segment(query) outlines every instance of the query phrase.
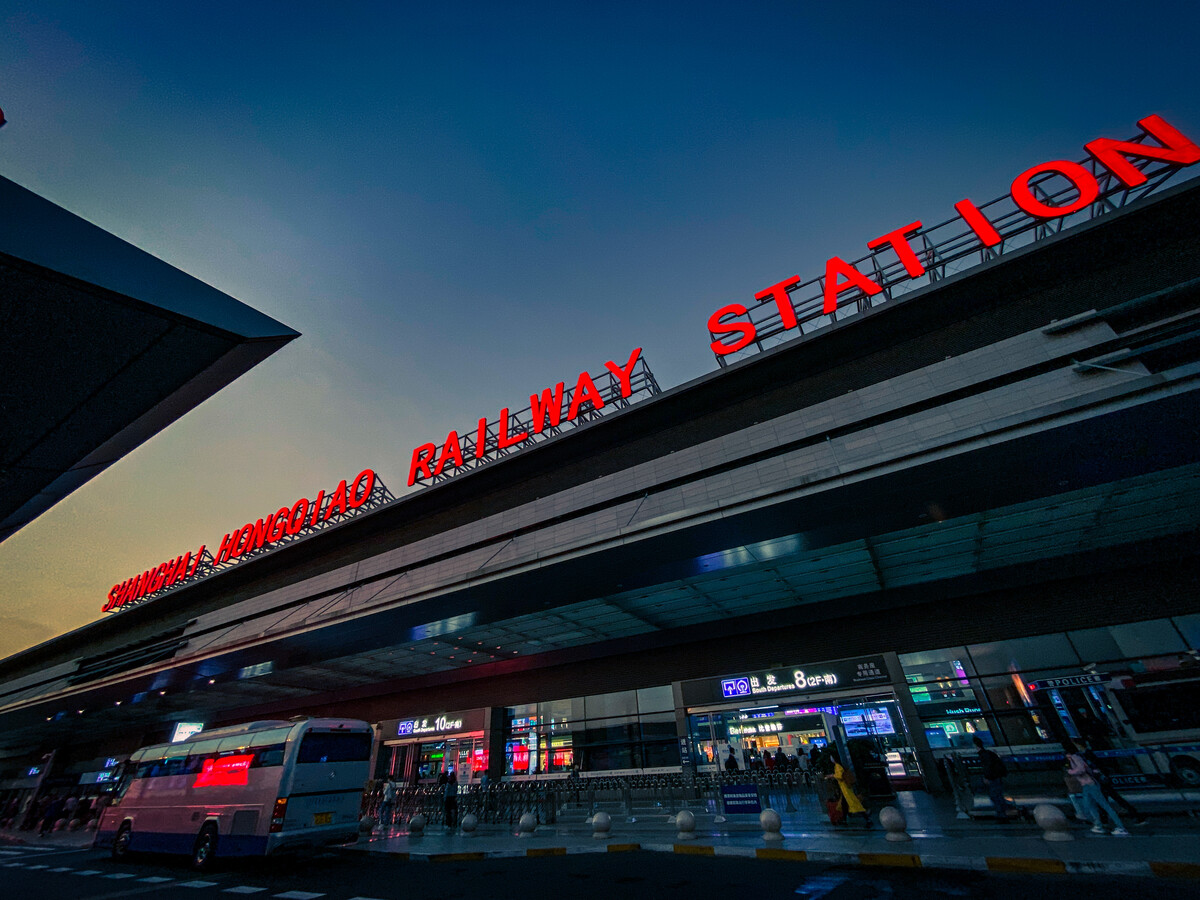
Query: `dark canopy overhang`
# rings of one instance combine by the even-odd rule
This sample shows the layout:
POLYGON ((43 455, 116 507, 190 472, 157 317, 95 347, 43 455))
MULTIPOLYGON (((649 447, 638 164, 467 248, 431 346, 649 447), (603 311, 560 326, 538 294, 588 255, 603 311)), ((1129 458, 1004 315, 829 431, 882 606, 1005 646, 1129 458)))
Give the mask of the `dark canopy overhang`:
POLYGON ((16 184, 0 176, 0 423, 0 542, 178 418, 299 335, 295 331, 16 184))

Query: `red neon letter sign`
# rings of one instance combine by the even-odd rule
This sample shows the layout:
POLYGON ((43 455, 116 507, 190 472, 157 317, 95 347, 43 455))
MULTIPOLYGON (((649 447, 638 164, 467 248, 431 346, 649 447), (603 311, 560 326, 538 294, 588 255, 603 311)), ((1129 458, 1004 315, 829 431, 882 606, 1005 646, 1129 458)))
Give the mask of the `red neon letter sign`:
POLYGON ((1017 176, 1011 187, 1011 197, 1022 210, 1038 218, 1054 218, 1064 216, 1085 208, 1099 196, 1099 185, 1090 172, 1079 164, 1065 160, 1055 160, 1034 166, 1017 176), (1032 177, 1045 172, 1052 172, 1062 175, 1072 182, 1079 194, 1075 201, 1059 206, 1050 206, 1035 197, 1030 187, 1032 177))
POLYGON ((433 443, 428 443, 416 448, 413 452, 408 481, 408 486, 416 484, 419 472, 423 474, 424 479, 433 477, 430 467, 438 448, 433 443))
POLYGON ((1127 186, 1135 187, 1147 182, 1147 177, 1121 154, 1185 165, 1190 165, 1200 161, 1200 149, 1156 114, 1139 120, 1138 124, 1142 129, 1161 143, 1162 147, 1102 138, 1086 143, 1085 150, 1127 186))
POLYGON ((631 354, 626 364, 622 367, 613 361, 606 362, 605 366, 619 381, 621 397, 625 398, 631 396, 632 392, 631 379, 633 370, 641 353, 641 348, 636 348, 631 354))
POLYGON ((779 312, 784 329, 797 328, 797 321, 794 308, 790 301, 787 289, 800 283, 800 276, 793 276, 755 294, 755 299, 763 300, 769 297, 773 298, 779 312))
POLYGON ((854 266, 837 257, 828 259, 826 268, 823 313, 828 315, 837 309, 837 298, 840 293, 856 286, 870 297, 882 292, 881 287, 858 271, 854 266), (839 284, 836 279, 843 275, 847 280, 839 284))
POLYGON ((741 334, 732 344, 726 344, 718 340, 711 341, 710 346, 714 353, 722 356, 737 352, 752 343, 756 337, 756 328, 752 322, 741 322, 737 321, 723 322, 722 319, 727 316, 743 316, 747 314, 747 308, 741 304, 733 303, 716 310, 708 319, 707 327, 712 335, 741 334))
POLYGON ((874 250, 890 245, 897 254, 907 273, 912 277, 917 277, 923 274, 926 270, 919 260, 908 241, 907 237, 918 232, 923 224, 918 220, 888 233, 868 243, 868 248, 874 250))

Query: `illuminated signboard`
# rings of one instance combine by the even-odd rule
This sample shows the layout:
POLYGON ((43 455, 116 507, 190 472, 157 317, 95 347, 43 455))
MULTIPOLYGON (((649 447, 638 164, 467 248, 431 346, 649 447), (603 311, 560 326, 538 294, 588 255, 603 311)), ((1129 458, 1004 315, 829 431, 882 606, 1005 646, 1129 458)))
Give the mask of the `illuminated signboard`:
POLYGON ((194 554, 190 551, 112 586, 102 612, 115 612, 165 593, 186 583, 193 582, 246 559, 256 556, 371 509, 392 498, 373 469, 365 469, 352 480, 342 480, 332 492, 319 491, 315 499, 301 498, 269 515, 227 533, 222 540, 215 555, 207 551, 207 545, 202 545, 194 554))
POLYGON ((594 376, 585 371, 581 372, 570 391, 562 381, 531 396, 529 407, 517 413, 503 408, 494 422, 485 417, 463 432, 451 430, 442 444, 427 443, 413 449, 408 478, 408 486, 438 481, 509 454, 518 446, 544 440, 560 432, 563 427, 579 425, 627 405, 634 394, 656 395, 660 390, 639 349, 634 349, 624 365, 611 360, 605 363, 605 371, 594 376))
POLYGON ((929 227, 917 219, 866 242, 871 253, 851 263, 836 255, 827 260, 823 274, 802 283, 800 276, 789 277, 756 293, 752 304, 732 303, 717 309, 708 319, 710 346, 720 365, 726 365, 727 357, 752 347, 765 350, 764 341, 809 333, 836 320, 839 310, 852 314, 872 306, 872 298, 886 299, 938 280, 969 265, 985 262, 1013 249, 1057 232, 1066 216, 1097 216, 1157 187, 1178 168, 1200 162, 1200 148, 1156 114, 1137 122, 1145 133, 1131 142, 1100 138, 1084 144, 1089 156, 1081 162, 1054 160, 1038 164, 1017 175, 1005 196, 978 206, 966 198, 953 205, 957 216, 929 227))
POLYGON ((398 736, 411 736, 453 732, 463 729, 463 718, 450 718, 442 714, 431 721, 428 717, 424 718, 403 720, 398 723, 397 732, 398 736))
POLYGON ((192 787, 237 786, 248 785, 248 772, 255 754, 241 754, 205 760, 201 770, 192 787))
POLYGON ((750 698, 857 687, 864 685, 890 682, 884 658, 877 656, 823 664, 816 666, 767 671, 724 678, 719 681, 721 697, 729 699, 750 698))
POLYGON ((1028 683, 1027 688, 1031 691, 1054 689, 1069 687, 1080 687, 1098 685, 1102 684, 1110 680, 1110 676, 1102 674, 1085 674, 1080 675, 1041 679, 1028 683))
POLYGON ((176 725, 170 741, 172 743, 181 742, 202 731, 204 727, 204 723, 194 722, 179 722, 176 725))

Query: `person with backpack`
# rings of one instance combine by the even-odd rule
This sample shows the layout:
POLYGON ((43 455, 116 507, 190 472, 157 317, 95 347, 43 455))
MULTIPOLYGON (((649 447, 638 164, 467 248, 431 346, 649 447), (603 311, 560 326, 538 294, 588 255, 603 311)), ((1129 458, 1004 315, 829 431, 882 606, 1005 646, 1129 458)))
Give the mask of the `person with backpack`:
POLYGON ((979 757, 982 767, 982 776, 994 809, 997 821, 1008 821, 1010 804, 1005 795, 1004 779, 1007 774, 1007 769, 999 755, 985 746, 981 738, 977 735, 972 739, 979 752, 979 757))
MULTIPOLYGON (((833 765, 833 772, 825 778, 834 782, 839 790, 838 807, 840 821, 844 821, 850 815, 861 815, 867 828, 871 828, 871 820, 869 815, 854 789, 856 779, 852 768, 848 768, 842 765, 839 755, 836 751, 830 751, 829 758, 833 765)), ((841 824, 837 821, 831 813, 831 820, 836 824, 841 824)))
POLYGON ((1100 775, 1087 761, 1073 742, 1065 739, 1062 743, 1068 765, 1067 774, 1077 779, 1081 788, 1084 809, 1093 823, 1092 832, 1098 834, 1106 833, 1102 820, 1101 811, 1107 813, 1113 824, 1111 835, 1121 837, 1129 835, 1115 809, 1102 792, 1099 781, 1100 775))

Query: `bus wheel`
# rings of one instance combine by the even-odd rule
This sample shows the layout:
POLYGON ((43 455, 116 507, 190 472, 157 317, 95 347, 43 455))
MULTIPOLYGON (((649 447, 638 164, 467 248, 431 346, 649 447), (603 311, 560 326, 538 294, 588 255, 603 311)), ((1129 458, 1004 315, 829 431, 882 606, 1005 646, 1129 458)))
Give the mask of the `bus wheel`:
POLYGON ((192 868, 198 871, 207 871, 211 869, 215 861, 217 848, 217 830, 211 823, 204 826, 198 836, 192 853, 191 864, 192 868))
POLYGON ((130 852, 131 828, 128 823, 124 823, 120 827, 111 848, 111 855, 113 859, 119 861, 128 859, 130 852))

